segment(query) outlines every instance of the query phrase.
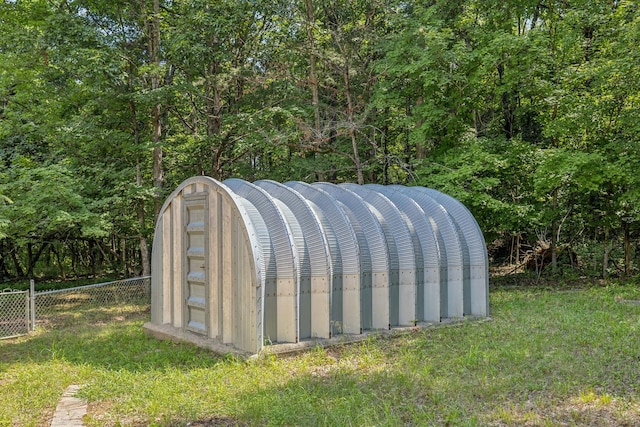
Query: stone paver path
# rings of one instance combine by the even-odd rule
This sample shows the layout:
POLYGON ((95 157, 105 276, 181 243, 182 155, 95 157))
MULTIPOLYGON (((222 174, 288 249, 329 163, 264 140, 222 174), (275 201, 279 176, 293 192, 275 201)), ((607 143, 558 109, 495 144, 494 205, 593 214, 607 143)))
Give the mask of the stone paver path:
POLYGON ((75 397, 76 392, 81 388, 77 385, 70 385, 65 391, 59 403, 58 404, 51 423, 50 427, 80 427, 84 426, 82 419, 86 413, 87 407, 87 403, 83 400, 75 397))

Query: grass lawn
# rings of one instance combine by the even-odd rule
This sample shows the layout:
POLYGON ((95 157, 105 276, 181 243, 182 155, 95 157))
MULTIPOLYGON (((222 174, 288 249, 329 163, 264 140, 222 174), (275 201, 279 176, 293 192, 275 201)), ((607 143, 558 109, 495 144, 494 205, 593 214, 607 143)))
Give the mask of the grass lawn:
POLYGON ((156 426, 214 425, 361 426, 365 425, 538 426, 577 425, 640 426, 640 306, 640 284, 609 283, 562 290, 540 287, 498 286, 491 289, 491 322, 464 322, 456 326, 425 329, 388 338, 372 338, 360 343, 314 350, 283 358, 267 357, 247 362, 220 356, 187 345, 158 341, 143 334, 142 325, 148 315, 123 315, 118 321, 39 332, 28 337, 0 341, 0 426, 47 426, 63 390, 70 384, 83 384, 80 395, 90 403, 85 421, 88 426, 156 426))

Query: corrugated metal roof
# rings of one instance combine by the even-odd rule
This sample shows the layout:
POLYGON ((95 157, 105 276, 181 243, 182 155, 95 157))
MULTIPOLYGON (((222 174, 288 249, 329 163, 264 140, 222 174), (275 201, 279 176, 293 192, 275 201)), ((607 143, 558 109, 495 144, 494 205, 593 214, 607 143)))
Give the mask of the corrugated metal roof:
MULTIPOLYGON (((300 259, 305 258, 305 268, 310 269, 301 272, 302 274, 317 275, 330 275, 332 271, 330 259, 329 246, 318 217, 306 200, 302 195, 293 189, 275 181, 264 180, 253 183, 268 192, 270 195, 288 207, 290 214, 294 216, 300 228, 304 241, 300 242, 296 238, 296 245, 303 246, 298 248, 300 259)), ((289 214, 286 218, 290 219, 289 214)))
POLYGON ((392 268, 412 270, 416 267, 413 242, 410 231, 398 207, 385 196, 378 192, 356 184, 341 184, 342 187, 350 190, 361 197, 369 206, 371 211, 377 216, 384 232, 388 243, 393 241, 395 244, 390 254, 392 268))
POLYGON ((274 251, 275 271, 278 278, 294 278, 298 276, 298 258, 292 234, 287 221, 282 212, 278 207, 273 198, 265 191, 259 187, 246 181, 239 179, 228 179, 222 182, 238 195, 244 198, 253 204, 263 218, 265 226, 269 234, 269 238, 274 251))
POLYGON ((301 182, 288 182, 283 184, 297 191, 310 202, 322 224, 331 248, 332 257, 334 262, 334 274, 360 274, 360 251, 355 232, 347 216, 342 208, 338 205, 336 200, 323 190, 301 182))
POLYGON ((325 183, 314 183, 313 186, 322 189, 339 202, 347 214, 358 238, 361 255, 366 255, 366 261, 362 262, 365 271, 372 272, 388 272, 389 266, 389 256, 388 249, 381 225, 377 218, 375 217, 361 198, 351 191, 342 187, 333 184, 325 183))

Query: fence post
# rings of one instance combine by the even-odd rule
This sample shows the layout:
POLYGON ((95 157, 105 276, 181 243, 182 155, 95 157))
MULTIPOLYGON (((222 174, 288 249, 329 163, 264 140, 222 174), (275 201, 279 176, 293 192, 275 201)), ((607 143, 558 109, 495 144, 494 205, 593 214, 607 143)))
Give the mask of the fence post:
POLYGON ((33 279, 31 279, 30 282, 30 304, 31 326, 31 330, 35 332, 35 283, 33 279))

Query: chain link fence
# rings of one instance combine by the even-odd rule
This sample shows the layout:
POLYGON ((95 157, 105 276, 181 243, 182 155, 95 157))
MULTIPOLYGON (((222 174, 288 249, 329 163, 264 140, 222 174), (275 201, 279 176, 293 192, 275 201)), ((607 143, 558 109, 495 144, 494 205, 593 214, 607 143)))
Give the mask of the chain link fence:
POLYGON ((91 324, 104 324, 109 322, 128 319, 149 311, 150 307, 150 276, 64 289, 45 291, 12 291, 0 292, 0 339, 27 334, 31 328, 41 327, 49 329, 65 327, 80 323, 91 324))
POLYGON ((30 322, 29 317, 29 291, 19 291, 10 289, 0 290, 0 339, 14 337, 27 334, 29 331, 30 322))

